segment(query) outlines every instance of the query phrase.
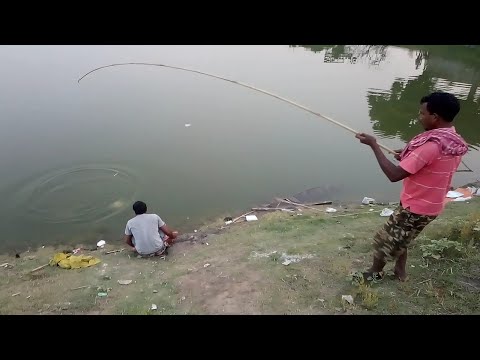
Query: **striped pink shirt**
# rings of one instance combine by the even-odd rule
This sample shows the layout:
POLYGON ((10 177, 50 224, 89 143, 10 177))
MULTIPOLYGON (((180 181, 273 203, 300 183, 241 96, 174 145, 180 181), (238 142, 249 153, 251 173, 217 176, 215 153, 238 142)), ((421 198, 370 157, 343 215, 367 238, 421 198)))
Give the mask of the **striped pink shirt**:
POLYGON ((404 179, 400 199, 403 207, 416 214, 433 216, 438 215, 443 211, 445 197, 451 185, 451 180, 461 161, 461 156, 443 155, 439 144, 429 141, 415 149, 400 162, 399 166, 412 175, 404 179))

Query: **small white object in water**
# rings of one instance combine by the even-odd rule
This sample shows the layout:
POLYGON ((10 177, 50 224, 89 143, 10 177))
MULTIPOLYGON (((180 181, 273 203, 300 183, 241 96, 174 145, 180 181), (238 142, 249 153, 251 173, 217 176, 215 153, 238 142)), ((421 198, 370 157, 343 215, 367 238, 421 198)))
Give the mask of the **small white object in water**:
POLYGON ((368 210, 371 212, 372 212, 375 210, 373 209, 368 210))
POLYGON ((156 310, 157 310, 157 305, 156 304, 152 304, 150 310, 153 310, 151 311, 156 310))
POLYGON ((97 247, 103 248, 104 247, 106 243, 105 240, 101 240, 97 242, 97 247))
POLYGON ((337 210, 333 208, 329 207, 324 210, 328 213, 333 213, 337 212, 337 210))
POLYGON ((120 200, 118 200, 110 204, 110 208, 117 209, 119 209, 123 207, 124 206, 124 202, 120 200))
POLYGON ((117 172, 112 176, 117 176, 118 174, 118 172, 117 172))
POLYGON ((194 230, 194 233, 198 232, 196 231, 198 230, 194 230))
POLYGON ((367 197, 364 197, 362 201, 362 204, 367 205, 375 202, 375 199, 367 197))
POLYGON ((206 243, 207 247, 209 244, 207 241, 206 243))
POLYGON ((246 217, 246 221, 256 221, 259 219, 255 216, 257 215, 247 215, 246 217))
POLYGON ((188 127, 187 128, 191 126, 192 125, 188 123, 184 125, 186 126, 184 127, 188 127))
POLYGON ((380 216, 384 217, 388 217, 392 215, 394 212, 393 210, 386 208, 384 208, 380 214, 380 216))

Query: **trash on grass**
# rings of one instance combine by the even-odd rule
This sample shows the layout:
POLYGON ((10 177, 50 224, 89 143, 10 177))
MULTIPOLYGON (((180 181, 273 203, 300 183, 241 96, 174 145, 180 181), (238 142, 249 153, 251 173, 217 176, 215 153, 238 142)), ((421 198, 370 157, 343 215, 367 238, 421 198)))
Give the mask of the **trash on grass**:
POLYGON ((118 280, 117 282, 121 285, 128 285, 132 283, 132 280, 118 280))
POLYGON ((392 215, 394 212, 393 210, 386 208, 384 208, 380 214, 380 216, 384 217, 388 217, 392 215))
POLYGON ((58 266, 65 269, 78 269, 92 266, 97 264, 101 262, 101 260, 92 256, 80 255, 76 256, 63 253, 56 253, 49 263, 50 266, 58 266))
POLYGON ((247 215, 246 217, 246 221, 256 221, 259 219, 255 216, 257 215, 247 215))
POLYGON ((458 197, 453 200, 455 202, 462 202, 467 201, 472 199, 472 197, 470 196, 468 197, 458 197))
POLYGON ((324 210, 328 213, 334 213, 338 211, 334 208, 329 207, 324 210))
POLYGON ((351 296, 353 295, 342 295, 342 301, 345 301, 352 305, 353 305, 354 301, 353 297, 351 296))
POLYGON ((309 259, 314 257, 315 256, 311 254, 301 255, 288 255, 285 253, 283 253, 280 258, 280 261, 281 259, 283 265, 287 266, 292 263, 296 263, 299 262, 304 259, 309 259))
POLYGON ((228 225, 234 222, 231 220, 228 221, 227 222, 226 220, 225 225, 228 225))
POLYGON ((375 199, 367 197, 364 197, 362 201, 362 204, 366 205, 371 204, 375 202, 375 199))
POLYGON ((156 304, 152 304, 150 310, 153 310, 151 311, 156 310, 157 310, 157 305, 156 304))
POLYGON ((465 196, 463 195, 465 194, 455 191, 448 191, 446 197, 449 198, 457 198, 465 196))

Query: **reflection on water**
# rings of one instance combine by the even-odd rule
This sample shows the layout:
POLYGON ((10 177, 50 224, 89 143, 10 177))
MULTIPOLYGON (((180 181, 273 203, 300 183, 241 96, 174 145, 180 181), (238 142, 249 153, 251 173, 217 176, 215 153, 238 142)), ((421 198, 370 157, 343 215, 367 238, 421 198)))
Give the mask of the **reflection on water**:
MULTIPOLYGON (((455 126, 469 144, 474 148, 480 145, 480 49, 471 49, 458 46, 454 46, 447 52, 438 53, 421 49, 408 50, 417 70, 421 70, 421 74, 417 76, 397 78, 389 89, 369 89, 367 94, 368 104, 370 109, 369 113, 375 134, 389 138, 399 138, 407 142, 420 131, 417 122, 418 107, 421 97, 433 91, 439 91, 450 92, 457 96, 461 104, 461 111, 455 121, 455 126), (476 65, 474 59, 470 56, 461 58, 462 53, 469 55, 476 50, 478 59, 476 65), (445 58, 446 55, 456 54, 455 59, 445 58)), ((349 58, 351 64, 363 59, 372 65, 379 65, 381 61, 387 60, 387 52, 388 46, 361 45, 309 45, 304 47, 314 52, 324 52, 324 61, 329 63, 342 62, 349 58)))
POLYGON ((353 64, 360 62, 366 62, 370 65, 378 65, 386 59, 388 46, 384 45, 304 45, 303 47, 308 49, 316 53, 319 52, 324 52, 324 56, 323 61, 326 63, 343 63, 347 62, 353 64))

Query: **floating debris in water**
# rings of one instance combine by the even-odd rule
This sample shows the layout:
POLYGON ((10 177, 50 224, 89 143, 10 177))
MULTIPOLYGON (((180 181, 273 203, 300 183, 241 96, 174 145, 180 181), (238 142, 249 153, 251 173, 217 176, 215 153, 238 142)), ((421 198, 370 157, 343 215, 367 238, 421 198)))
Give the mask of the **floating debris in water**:
POLYGON ((191 124, 188 123, 186 124, 185 125, 186 128, 191 127, 191 124))

